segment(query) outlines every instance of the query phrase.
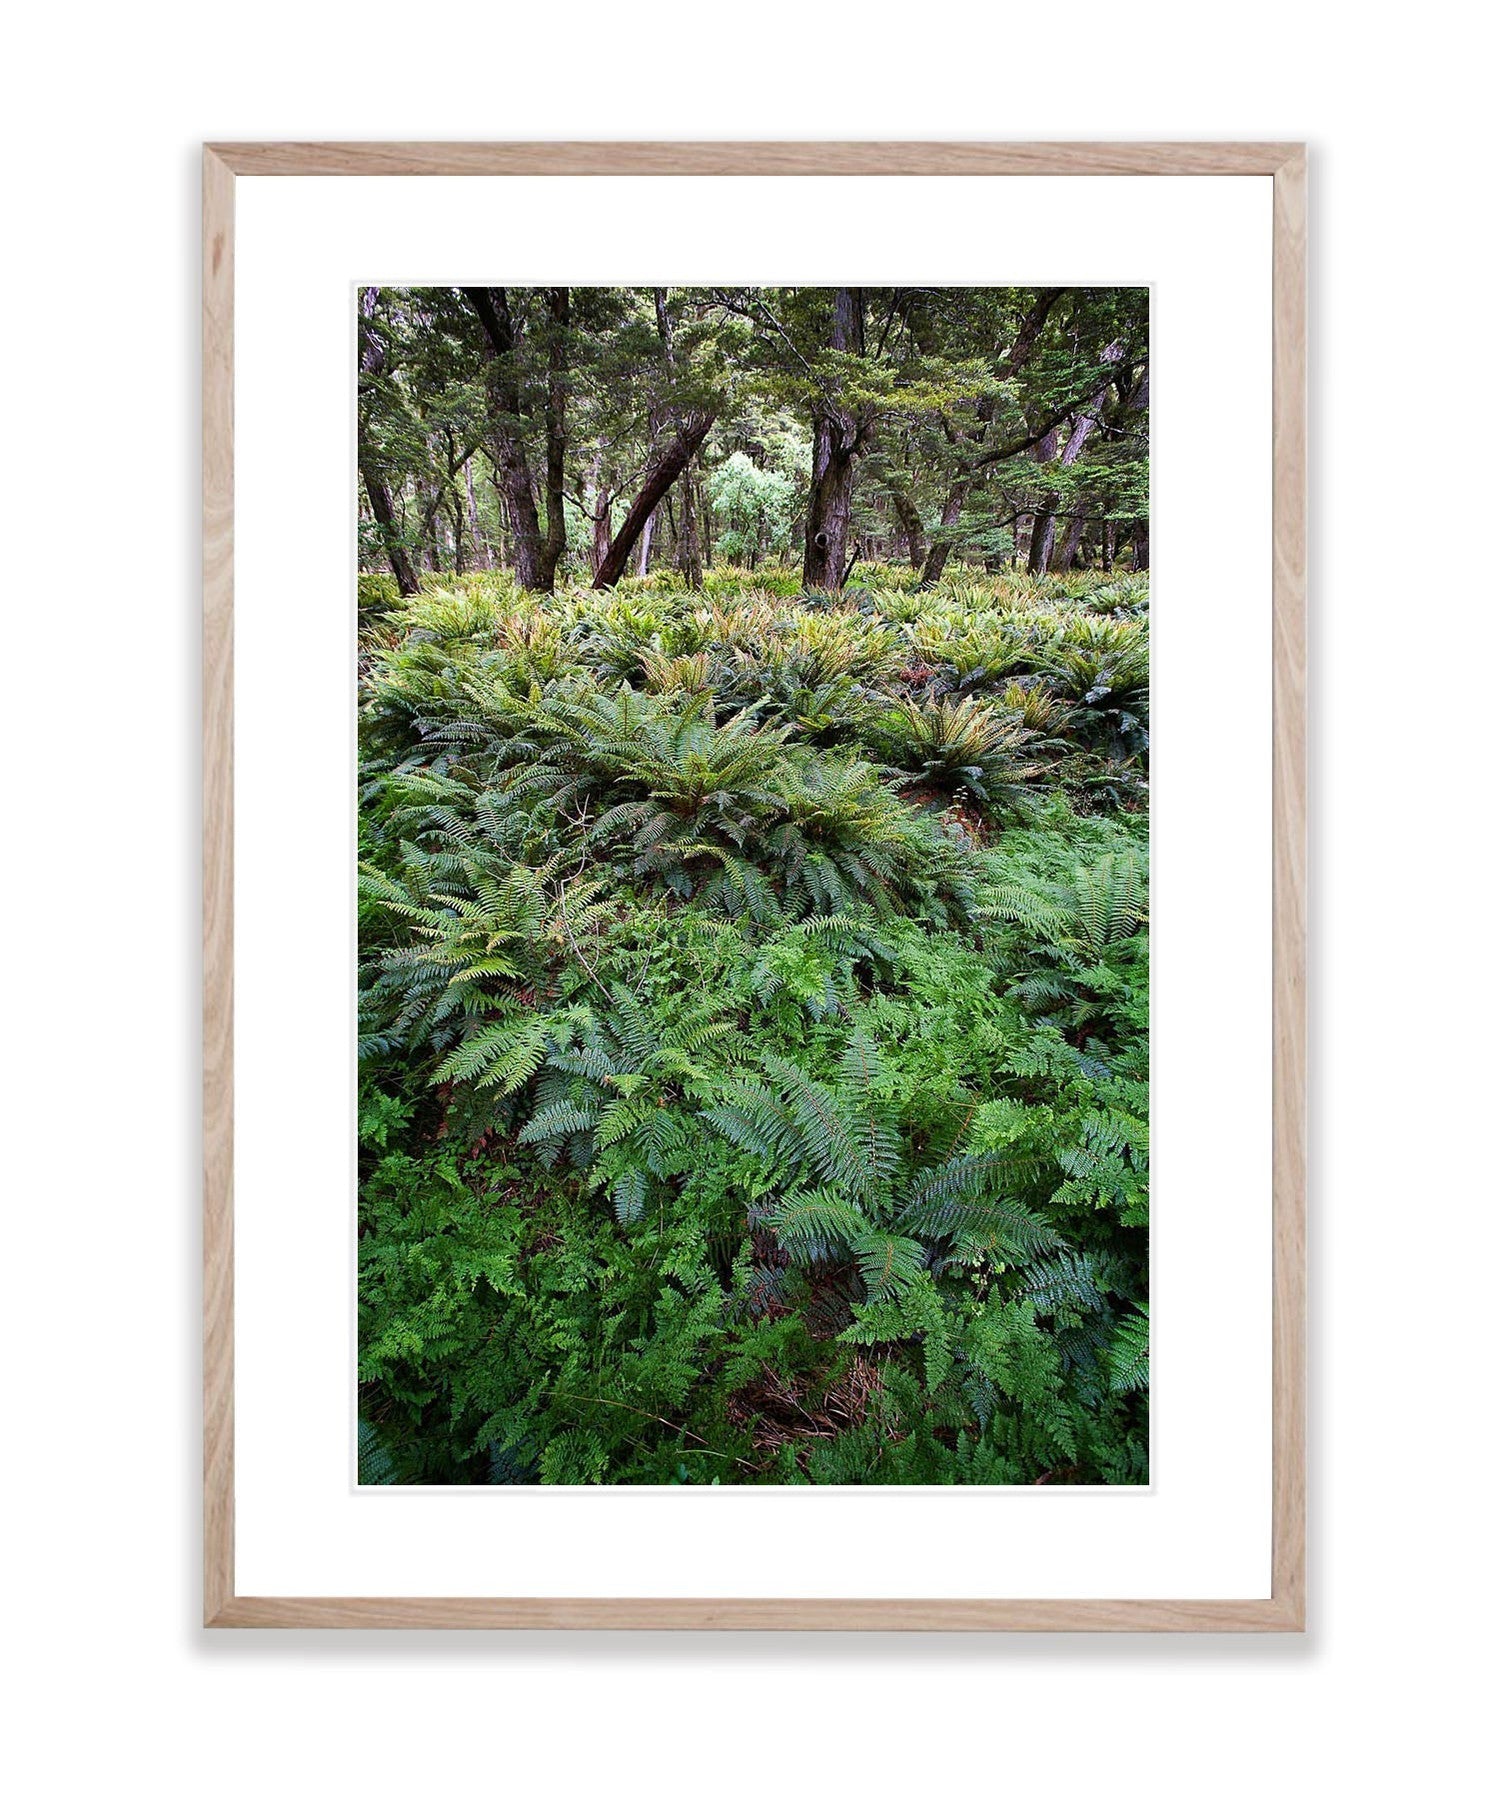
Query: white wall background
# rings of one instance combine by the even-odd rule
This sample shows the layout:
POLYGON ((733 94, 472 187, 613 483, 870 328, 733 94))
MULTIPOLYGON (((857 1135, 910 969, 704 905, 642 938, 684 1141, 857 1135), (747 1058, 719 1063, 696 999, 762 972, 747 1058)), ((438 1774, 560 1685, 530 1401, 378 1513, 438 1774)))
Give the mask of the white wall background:
POLYGON ((3 1383, 10 1468, 6 1629, 25 1793, 75 1794, 133 1782, 165 1795, 650 1786, 752 1792, 952 1787, 1152 1794, 1448 1790, 1479 1743, 1485 1604, 1492 1604, 1492 1048, 1492 801, 1486 783, 1493 705, 1492 188, 1487 71, 1470 8, 1440 0, 1409 16, 1279 0, 1229 12, 1181 4, 816 9, 787 0, 723 10, 684 0, 512 9, 453 0, 440 9, 264 3, 252 9, 76 6, 13 20, 6 119, 0 515, 7 657, 4 814, 8 1049, 3 1383), (511 1638, 201 1634, 196 1623, 197 144, 205 137, 575 136, 1308 137, 1314 152, 1315 1045, 1312 1630, 1305 1640, 511 1638))

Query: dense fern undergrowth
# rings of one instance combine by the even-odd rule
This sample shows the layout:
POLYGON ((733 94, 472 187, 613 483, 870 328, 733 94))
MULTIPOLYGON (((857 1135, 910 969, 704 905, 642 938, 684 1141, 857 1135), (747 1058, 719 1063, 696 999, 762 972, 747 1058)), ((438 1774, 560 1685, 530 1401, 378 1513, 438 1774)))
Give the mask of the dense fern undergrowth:
POLYGON ((361 1480, 427 1483, 1137 1483, 1147 1480, 1147 577, 962 575, 922 592, 905 570, 871 568, 838 596, 801 592, 794 575, 717 569, 693 592, 653 575, 608 592, 521 593, 500 575, 434 577, 407 602, 381 576, 361 576, 360 1184, 361 1480))

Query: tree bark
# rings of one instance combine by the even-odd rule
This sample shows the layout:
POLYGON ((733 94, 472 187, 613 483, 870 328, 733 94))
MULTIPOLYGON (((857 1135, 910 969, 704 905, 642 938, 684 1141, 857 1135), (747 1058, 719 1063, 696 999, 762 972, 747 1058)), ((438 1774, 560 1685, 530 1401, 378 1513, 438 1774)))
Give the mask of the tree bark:
POLYGON ((909 493, 891 479, 886 484, 910 568, 920 570, 924 565, 924 536, 921 517, 909 493))
MULTIPOLYGON (((420 593, 419 582, 400 534, 401 527, 383 466, 368 429, 366 409, 361 403, 358 436, 358 464, 374 521, 401 595, 408 598, 420 593)), ((385 372, 385 352, 373 326, 379 288, 367 285, 360 292, 360 376, 371 380, 385 372)))
POLYGON ((630 555, 656 508, 701 446, 714 422, 714 413, 694 412, 686 416, 678 432, 662 449, 649 465, 642 485, 595 575, 593 587, 602 589, 614 586, 628 566, 630 555))
POLYGON ((853 482, 856 450, 851 439, 834 419, 819 419, 814 432, 814 470, 809 499, 804 555, 803 583, 806 588, 834 589, 841 585, 847 557, 847 543, 852 514, 853 482))
POLYGON ((493 563, 488 543, 481 531, 473 475, 473 460, 471 456, 465 463, 465 474, 469 528, 476 565, 486 570, 492 569, 493 563))
POLYGON ((951 532, 960 520, 968 490, 967 482, 954 485, 949 491, 945 501, 941 518, 941 532, 931 544, 921 568, 920 587, 931 587, 940 579, 953 547, 951 532))
POLYGON ((421 592, 419 583, 406 550, 400 539, 400 528, 389 487, 365 448, 361 446, 359 457, 359 469, 366 491, 372 515, 401 595, 410 598, 421 592))
MULTIPOLYGON (((1039 290, 1007 351, 1000 357, 996 370, 999 380, 1011 380, 1029 361, 1035 350, 1049 315, 1064 292, 1060 287, 1039 290)), ((953 485, 944 504, 942 524, 945 535, 939 535, 930 548, 921 573, 920 586, 929 587, 940 579, 953 547, 950 533, 959 521, 973 483, 973 473, 971 469, 953 485)), ((972 434, 974 443, 982 446, 993 420, 993 404, 981 408, 977 430, 972 434)), ((955 434, 948 428, 950 441, 955 434)))
POLYGON ((533 591, 550 591, 555 567, 545 568, 546 548, 543 542, 526 448, 516 358, 516 337, 505 288, 464 288, 463 292, 478 317, 486 339, 486 401, 491 453, 496 469, 496 481, 504 499, 512 534, 512 556, 519 585, 533 591))
POLYGON ((446 469, 446 481, 440 490, 439 505, 445 533, 451 526, 451 548, 454 572, 459 575, 465 572, 465 555, 462 502, 459 483, 460 472, 467 467, 472 451, 460 455, 458 442, 451 428, 445 426, 443 434, 446 469))
MULTIPOLYGON (((1134 528, 1132 545, 1134 568, 1138 571, 1148 570, 1150 562, 1149 551, 1149 519, 1138 521, 1134 528)), ((1146 362, 1127 401, 1128 411, 1140 411, 1149 407, 1149 366, 1146 362)))
POLYGON ((703 559, 698 530, 695 483, 692 468, 688 467, 681 486, 681 514, 678 526, 677 555, 677 568, 689 588, 701 588, 703 581, 703 559))
MULTIPOLYGON (((868 424, 841 404, 840 384, 836 379, 813 407, 813 469, 809 493, 804 553, 803 583, 806 588, 836 589, 842 586, 847 563, 856 459, 868 424)), ((835 353, 863 355, 863 298, 862 289, 836 288, 829 346, 835 353)))
MULTIPOLYGON (((676 543, 676 563, 689 587, 700 587, 702 583, 702 562, 697 535, 692 470, 688 465, 682 485, 682 517, 679 529, 673 520, 676 543)), ((668 290, 657 286, 653 291, 657 330, 667 367, 674 381, 679 373, 672 325, 668 304, 668 290)), ((651 524, 649 519, 645 527, 640 572, 647 572, 651 524)))
POLYGON ((442 573, 442 538, 444 487, 440 477, 431 486, 418 475, 413 481, 421 523, 416 535, 431 572, 442 573))
POLYGON ((591 574, 596 576, 608 553, 612 535, 612 508, 613 496, 605 482, 602 448, 595 452, 588 480, 585 487, 585 505, 591 524, 590 566, 591 574))
MULTIPOLYGON (((1058 500, 1056 492, 1051 490, 1043 499, 1032 515, 1030 539, 1027 555, 1027 569, 1031 574, 1043 573, 1048 569, 1054 536, 1054 523, 1058 500)), ((1041 440, 1035 448, 1035 458, 1038 462, 1047 463, 1055 459, 1060 432, 1058 427, 1053 427, 1041 440)))
POLYGON ((567 332, 570 324, 570 289, 562 287, 548 290, 549 339, 548 344, 548 390, 546 420, 546 465, 547 533, 541 549, 540 572, 545 591, 552 591, 557 567, 565 549, 564 478, 566 431, 567 332))
MULTIPOLYGON (((1075 419, 1060 458, 1061 468, 1069 468, 1075 465, 1097 423, 1114 379, 1112 373, 1090 398, 1075 419)), ((1054 537, 1055 516, 1060 501, 1054 490, 1049 496, 1037 518, 1040 535, 1034 530, 1028 567, 1032 573, 1046 573, 1050 569, 1054 537)), ((1074 521, 1068 540, 1071 547, 1061 558, 1061 566, 1066 569, 1081 537, 1081 522, 1074 521)), ((1122 353, 1122 345, 1116 341, 1103 350, 1102 361, 1110 364, 1117 363, 1122 353)))
POLYGON ((1087 521, 1082 517, 1075 517, 1070 522, 1060 550, 1054 557, 1055 565, 1064 574, 1072 568, 1078 556, 1086 528, 1087 521))

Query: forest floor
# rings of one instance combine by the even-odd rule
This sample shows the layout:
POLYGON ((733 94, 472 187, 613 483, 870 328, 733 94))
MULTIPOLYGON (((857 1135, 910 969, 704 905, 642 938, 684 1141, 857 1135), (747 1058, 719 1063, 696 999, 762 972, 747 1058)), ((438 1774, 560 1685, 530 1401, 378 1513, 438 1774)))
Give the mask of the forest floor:
POLYGON ((492 574, 437 578, 404 603, 384 577, 361 577, 361 1479, 424 1482, 1138 1482, 1147 1479, 1148 583, 1143 575, 989 576, 962 569, 925 591, 910 570, 872 567, 840 594, 806 593, 786 570, 712 570, 696 590, 669 574, 541 596, 492 574))

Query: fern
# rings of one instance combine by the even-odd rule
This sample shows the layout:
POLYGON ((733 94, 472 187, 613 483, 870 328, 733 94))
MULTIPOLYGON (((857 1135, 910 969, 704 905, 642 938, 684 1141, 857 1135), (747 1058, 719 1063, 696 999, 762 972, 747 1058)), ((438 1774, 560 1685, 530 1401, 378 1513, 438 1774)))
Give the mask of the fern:
POLYGON ((1116 1393, 1139 1392, 1148 1386, 1149 1372, 1149 1324, 1148 1305, 1142 1303, 1118 1324, 1109 1347, 1109 1370, 1111 1390, 1116 1393))
POLYGON ((413 601, 369 584, 360 628, 360 1479, 382 1483, 1141 1482, 1148 1472, 1148 867, 1145 851, 1149 604, 1145 577, 982 575, 955 555, 948 580, 919 592, 914 572, 861 565, 858 592, 803 595, 794 573, 711 570, 700 592, 661 569, 606 592, 525 593, 498 571, 427 578, 413 601))

